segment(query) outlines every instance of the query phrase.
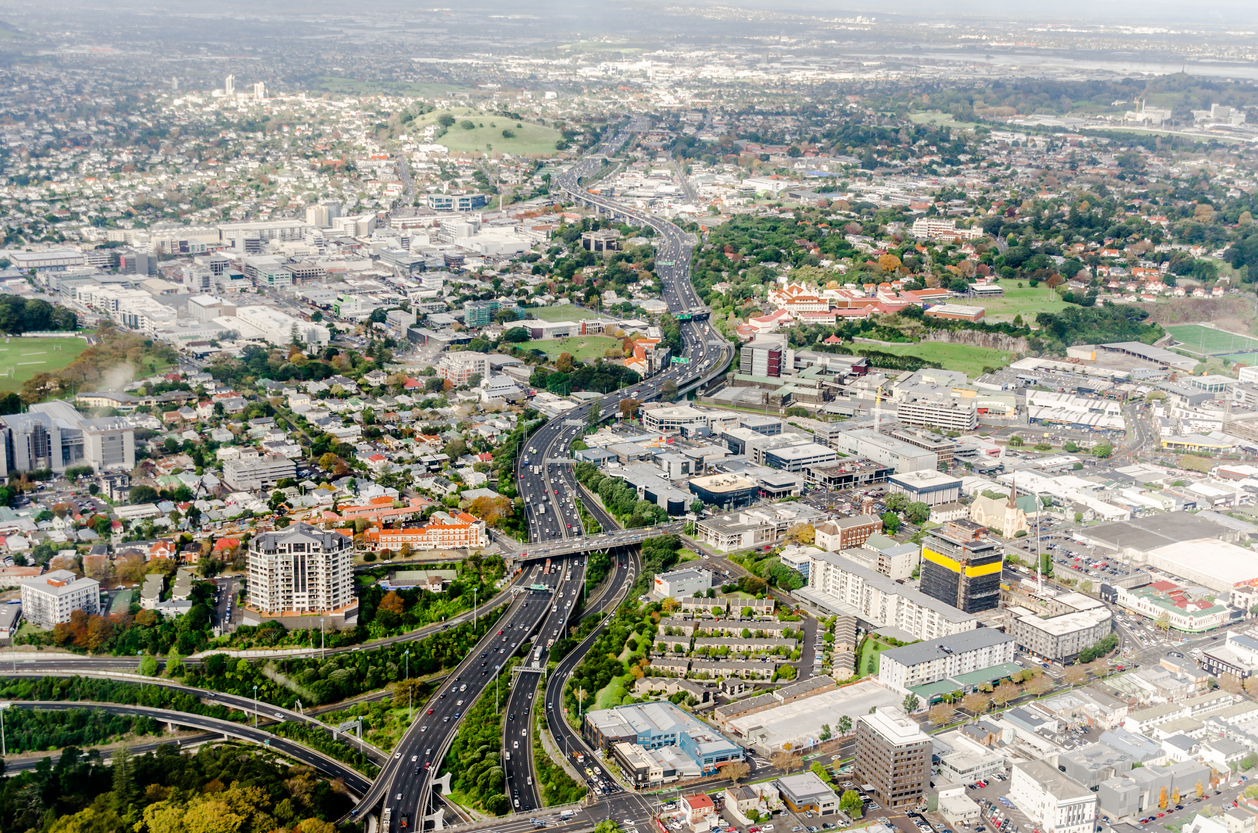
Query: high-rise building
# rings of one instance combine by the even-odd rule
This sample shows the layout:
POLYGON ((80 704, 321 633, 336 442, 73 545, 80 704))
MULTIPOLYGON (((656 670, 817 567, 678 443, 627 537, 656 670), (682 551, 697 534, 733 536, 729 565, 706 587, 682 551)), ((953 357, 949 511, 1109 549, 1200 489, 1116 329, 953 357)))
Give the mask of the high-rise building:
POLYGON ((266 99, 267 97, 265 85, 263 82, 258 82, 254 84, 254 93, 255 99, 261 101, 266 99))
POLYGON ((299 522, 283 530, 261 534, 250 540, 248 563, 248 606, 264 616, 337 613, 353 606, 352 539, 337 532, 323 530, 299 522))
POLYGON ((929 780, 933 741, 916 722, 898 708, 878 707, 873 713, 859 716, 856 728, 855 776, 857 783, 870 784, 877 799, 890 809, 916 806, 924 797, 929 780))
POLYGON ((922 544, 921 590, 925 594, 971 614, 997 608, 999 604, 1001 574, 1003 566, 1003 552, 1001 547, 986 536, 987 528, 965 519, 947 522, 946 526, 930 531, 922 544))
POLYGON ((60 472, 75 466, 89 465, 99 472, 111 469, 131 470, 135 465, 134 429, 124 420, 116 418, 86 418, 66 402, 55 401, 33 405, 28 413, 8 415, 0 418, 0 475, 44 469, 60 472))
POLYGON ((225 79, 225 95, 230 96, 235 94, 235 80, 234 75, 228 74, 225 79))
POLYGON ((36 626, 49 629, 60 623, 69 622, 72 611, 82 610, 91 616, 99 612, 99 582, 89 578, 78 578, 69 570, 56 570, 35 578, 22 581, 20 587, 23 617, 36 626))
POLYGON ((788 342, 784 335, 769 334, 760 335, 741 348, 739 370, 740 374, 765 377, 780 377, 784 367, 790 368, 786 360, 788 352, 788 342))

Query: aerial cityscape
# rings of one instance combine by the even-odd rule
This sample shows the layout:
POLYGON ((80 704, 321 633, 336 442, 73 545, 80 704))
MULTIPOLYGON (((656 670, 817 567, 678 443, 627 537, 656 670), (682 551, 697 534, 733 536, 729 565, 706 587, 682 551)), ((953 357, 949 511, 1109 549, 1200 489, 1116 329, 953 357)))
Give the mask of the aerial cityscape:
POLYGON ((1258 654, 1258 7, 1238 0, 1031 3, 581 2, 374 5, 50 0, 0 3, 0 825, 2 833, 1002 833, 1258 833, 1258 654))

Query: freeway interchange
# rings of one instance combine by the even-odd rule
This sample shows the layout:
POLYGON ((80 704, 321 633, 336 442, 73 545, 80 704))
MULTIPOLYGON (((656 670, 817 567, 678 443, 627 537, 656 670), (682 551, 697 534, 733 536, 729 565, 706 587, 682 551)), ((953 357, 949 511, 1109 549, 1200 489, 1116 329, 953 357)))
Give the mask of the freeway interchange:
MULTIPOLYGON (((637 118, 557 178, 559 193, 606 215, 655 229, 659 239, 655 265, 669 309, 679 315, 685 363, 677 363, 635 386, 594 399, 544 424, 523 442, 516 455, 516 492, 524 500, 530 543, 555 546, 554 558, 535 557, 516 586, 530 585, 427 704, 355 811, 358 818, 382 802, 391 823, 422 830, 429 824, 443 826, 442 812, 435 808, 433 790, 439 768, 467 711, 526 641, 533 650, 522 658, 508 698, 503 726, 503 767, 511 811, 523 813, 542 807, 532 759, 532 728, 535 694, 544 677, 545 724, 566 758, 579 751, 587 760, 586 784, 601 797, 607 817, 647 818, 650 809, 641 797, 625 793, 603 772, 595 773, 593 753, 563 717, 563 685, 599 634, 598 626, 548 673, 548 647, 567 633, 585 578, 588 545, 580 546, 586 532, 576 505, 579 500, 607 532, 598 542, 612 553, 612 573, 606 579, 608 591, 588 615, 609 615, 635 581, 639 570, 635 547, 643 535, 619 532, 610 516, 576 484, 571 464, 571 446, 590 423, 612 418, 625 398, 643 401, 658 398, 667 380, 683 391, 705 383, 728 367, 734 350, 706 321, 707 314, 689 281, 689 260, 696 239, 673 224, 635 208, 626 207, 582 189, 580 180, 598 171, 606 157, 625 145, 646 124, 637 118)), ((593 816, 581 812, 572 824, 588 827, 593 816)))

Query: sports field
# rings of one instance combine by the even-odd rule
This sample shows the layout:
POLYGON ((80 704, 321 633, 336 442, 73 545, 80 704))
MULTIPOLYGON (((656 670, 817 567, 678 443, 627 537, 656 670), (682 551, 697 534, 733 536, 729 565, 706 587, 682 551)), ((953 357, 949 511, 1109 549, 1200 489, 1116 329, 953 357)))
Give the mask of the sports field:
MULTIPOLYGON (((1165 328, 1178 342, 1175 346, 1184 351, 1196 355, 1213 355, 1222 356, 1249 350, 1258 350, 1258 339, 1199 324, 1183 324, 1181 325, 1170 325, 1165 328)), ((1258 359, 1258 356, 1251 356, 1250 361, 1258 359)))
POLYGON ((409 130, 416 131, 436 122, 443 116, 451 116, 456 122, 434 141, 452 150, 486 154, 494 150, 520 155, 553 155, 556 151, 556 142, 562 138, 561 132, 551 127, 527 121, 519 121, 500 115, 486 113, 472 108, 460 107, 431 112, 417 117, 410 124, 409 130))
POLYGON ((563 351, 570 353, 574 359, 581 361, 590 361, 603 356, 606 348, 615 347, 619 351, 622 344, 621 339, 605 336, 591 335, 544 341, 532 341, 522 345, 527 349, 536 349, 542 351, 551 359, 557 359, 563 351))
POLYGON ((0 391, 20 391, 24 382, 41 372, 54 372, 67 366, 88 347, 87 340, 75 337, 33 338, 7 337, 0 340, 0 391))
POLYGON ((1020 288, 1017 280, 999 280, 999 285, 1003 290, 1003 297, 981 298, 965 298, 951 299, 949 303, 983 307, 986 311, 985 320, 992 323, 1011 322, 1020 314, 1028 326, 1035 326, 1035 316, 1041 312, 1060 312, 1068 305, 1044 283, 1032 289, 1026 281, 1020 288))

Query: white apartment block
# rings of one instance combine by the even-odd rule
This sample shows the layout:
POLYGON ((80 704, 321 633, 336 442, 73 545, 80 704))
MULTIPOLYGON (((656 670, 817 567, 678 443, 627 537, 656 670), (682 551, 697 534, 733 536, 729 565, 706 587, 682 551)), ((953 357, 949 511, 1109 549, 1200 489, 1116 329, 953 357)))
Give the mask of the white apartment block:
POLYGON ((1019 808, 1045 833, 1093 833, 1097 806, 1097 795, 1044 761, 1018 762, 1013 766, 1009 798, 1019 808))
POLYGON ((81 303, 101 313, 108 315, 123 327, 150 335, 155 335, 159 329, 174 325, 177 319, 177 311, 159 302, 149 293, 141 290, 94 284, 86 284, 75 289, 75 298, 81 303))
POLYGON ((644 429, 651 432, 660 433, 677 432, 684 428, 691 427, 710 427, 711 421, 708 413, 687 405, 645 408, 641 412, 644 429))
POLYGON ((896 417, 906 425, 930 427, 945 431, 958 431, 963 432, 976 430, 978 423, 978 413, 976 401, 972 398, 963 398, 952 396, 949 390, 941 389, 936 391, 911 393, 897 404, 896 417))
POLYGON ((292 460, 277 453, 263 454, 242 454, 239 458, 227 460, 223 466, 223 481, 231 490, 251 492, 272 489, 282 480, 296 477, 296 466, 292 460))
POLYGON ((956 228, 955 220, 932 217, 919 217, 914 223, 911 230, 913 235, 918 238, 934 239, 944 237, 963 239, 974 239, 981 237, 983 233, 981 229, 956 228))
POLYGON ((22 581, 20 587, 22 614, 25 619, 38 627, 50 629, 59 623, 69 622, 72 611, 82 610, 91 615, 99 613, 99 582, 89 578, 77 578, 69 570, 56 570, 36 578, 22 581))
POLYGON ((879 682, 892 689, 907 694, 911 688, 1014 661, 1016 644, 1013 638, 992 628, 977 628, 954 635, 917 643, 883 652, 879 658, 879 682))
POLYGON ((807 587, 796 591, 794 595, 831 614, 854 615, 883 626, 893 626, 912 634, 919 639, 928 640, 950 636, 977 628, 977 618, 894 580, 839 554, 826 552, 811 556, 807 587))
POLYGON ((490 367, 488 355, 482 353, 465 351, 444 354, 436 366, 437 376, 450 382, 457 387, 468 384, 471 376, 479 374, 482 379, 488 376, 490 367))
POLYGON ((314 613, 331 613, 353 605, 352 540, 341 534, 298 523, 283 530, 259 535, 250 541, 248 563, 248 605, 255 610, 267 615, 314 613))

